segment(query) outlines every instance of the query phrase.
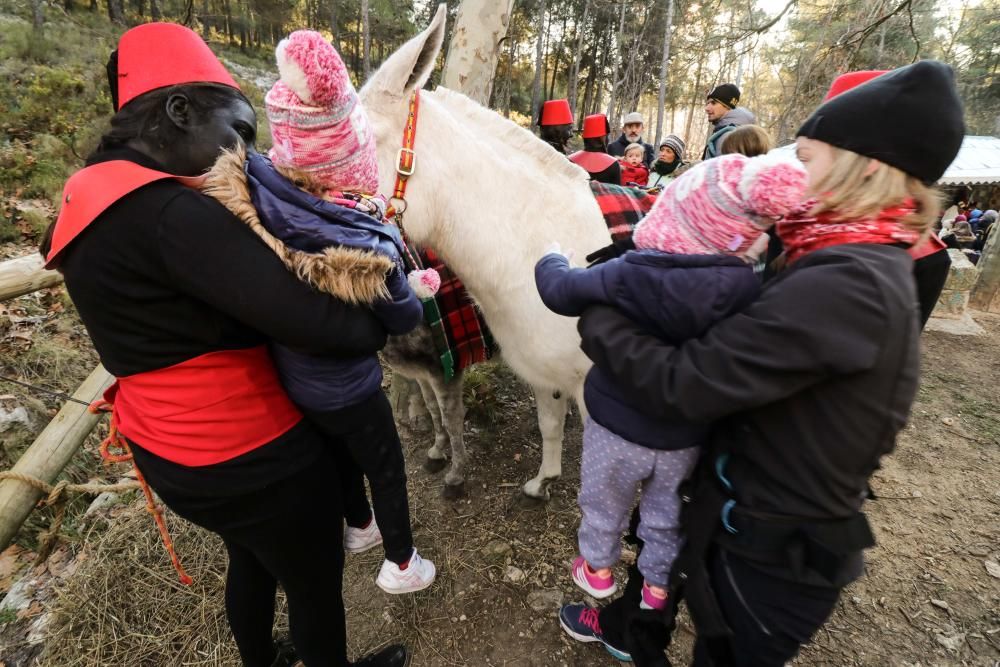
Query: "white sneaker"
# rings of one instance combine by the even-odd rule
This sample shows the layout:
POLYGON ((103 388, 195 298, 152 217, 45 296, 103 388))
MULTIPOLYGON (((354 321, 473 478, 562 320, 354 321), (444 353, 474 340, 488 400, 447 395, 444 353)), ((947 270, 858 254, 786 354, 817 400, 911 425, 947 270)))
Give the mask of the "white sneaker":
POLYGON ((433 562, 421 558, 415 548, 406 569, 402 570, 391 561, 385 559, 375 583, 385 592, 391 594, 402 594, 423 590, 432 584, 436 576, 436 569, 433 562))
POLYGON ((357 528, 348 526, 345 531, 344 538, 344 547, 346 552, 354 554, 365 552, 382 543, 383 539, 374 516, 371 520, 366 528, 357 528))

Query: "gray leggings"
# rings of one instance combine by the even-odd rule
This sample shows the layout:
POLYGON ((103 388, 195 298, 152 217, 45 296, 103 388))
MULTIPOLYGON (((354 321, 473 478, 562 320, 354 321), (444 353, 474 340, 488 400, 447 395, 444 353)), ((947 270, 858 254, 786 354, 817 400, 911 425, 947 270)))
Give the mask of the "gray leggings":
POLYGON ((681 545, 679 530, 680 501, 677 494, 678 487, 690 474, 698 460, 699 448, 693 447, 677 450, 655 450, 629 442, 588 418, 584 428, 581 485, 578 502, 583 514, 578 534, 580 553, 593 568, 611 567, 619 560, 622 536, 627 527, 637 492, 641 490, 639 536, 645 543, 638 560, 638 567, 647 583, 666 588, 671 567, 681 545))

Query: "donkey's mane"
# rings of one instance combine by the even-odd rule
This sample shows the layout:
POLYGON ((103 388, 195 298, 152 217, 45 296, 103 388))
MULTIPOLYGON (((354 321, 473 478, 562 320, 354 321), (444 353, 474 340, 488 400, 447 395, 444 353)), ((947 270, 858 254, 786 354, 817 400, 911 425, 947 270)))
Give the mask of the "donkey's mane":
POLYGON ((587 173, 571 162, 563 155, 525 129, 510 120, 483 106, 461 93, 439 86, 430 94, 449 107, 451 111, 461 117, 473 119, 489 127, 488 136, 538 161, 548 175, 557 174, 576 181, 587 182, 587 173))

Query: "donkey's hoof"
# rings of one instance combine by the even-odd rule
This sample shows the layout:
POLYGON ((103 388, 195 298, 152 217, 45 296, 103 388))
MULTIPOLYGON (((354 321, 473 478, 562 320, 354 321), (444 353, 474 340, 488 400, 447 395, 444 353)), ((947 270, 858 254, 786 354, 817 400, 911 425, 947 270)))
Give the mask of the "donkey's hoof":
POLYGON ((531 496, 527 494, 522 490, 518 490, 515 494, 513 501, 514 507, 521 510, 537 510, 543 508, 548 500, 548 496, 540 497, 531 496))
POLYGON ((443 488, 442 497, 446 500, 456 500, 466 497, 466 486, 464 480, 460 482, 452 484, 446 483, 443 488))
POLYGON ((446 468, 448 464, 448 459, 440 459, 428 457, 425 460, 423 467, 426 473, 435 474, 440 472, 446 468))

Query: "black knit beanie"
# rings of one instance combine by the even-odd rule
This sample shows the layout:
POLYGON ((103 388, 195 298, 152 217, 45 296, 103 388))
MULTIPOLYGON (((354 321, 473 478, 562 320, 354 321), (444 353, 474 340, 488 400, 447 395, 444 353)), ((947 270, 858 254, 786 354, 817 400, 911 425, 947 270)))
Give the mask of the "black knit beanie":
POLYGON ((796 136, 804 136, 883 162, 919 179, 929 185, 940 179, 957 154, 965 134, 962 105, 955 85, 954 72, 949 65, 937 61, 925 60, 889 72, 836 96, 818 107, 799 129, 796 136))
POLYGON ((708 95, 706 99, 712 99, 726 106, 732 110, 738 105, 741 94, 739 89, 735 84, 729 83, 718 84, 708 95))

